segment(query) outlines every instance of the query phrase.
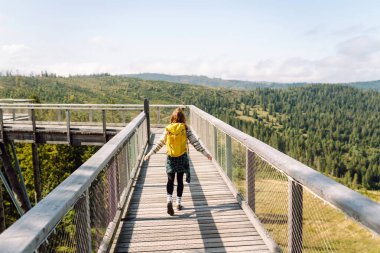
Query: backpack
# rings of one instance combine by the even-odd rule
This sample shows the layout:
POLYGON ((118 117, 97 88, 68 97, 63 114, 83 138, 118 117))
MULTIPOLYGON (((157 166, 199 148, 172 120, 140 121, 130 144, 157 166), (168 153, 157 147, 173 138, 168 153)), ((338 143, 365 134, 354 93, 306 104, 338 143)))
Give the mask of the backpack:
POLYGON ((187 142, 186 127, 184 123, 170 123, 166 128, 166 140, 167 154, 172 157, 178 157, 182 155, 186 152, 187 148, 187 142))

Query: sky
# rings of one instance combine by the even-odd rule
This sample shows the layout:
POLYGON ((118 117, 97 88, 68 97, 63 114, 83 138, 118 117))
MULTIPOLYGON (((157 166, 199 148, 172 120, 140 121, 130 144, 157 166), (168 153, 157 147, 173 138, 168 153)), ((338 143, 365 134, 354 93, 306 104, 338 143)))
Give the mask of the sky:
POLYGON ((64 76, 78 74, 111 73, 109 74, 154 73, 200 75, 228 79, 277 82, 346 82, 380 80, 380 0, 287 0, 190 0, 125 0, 121 1, 77 0, 23 0, 0 0, 0 71, 27 75, 44 71, 64 76))

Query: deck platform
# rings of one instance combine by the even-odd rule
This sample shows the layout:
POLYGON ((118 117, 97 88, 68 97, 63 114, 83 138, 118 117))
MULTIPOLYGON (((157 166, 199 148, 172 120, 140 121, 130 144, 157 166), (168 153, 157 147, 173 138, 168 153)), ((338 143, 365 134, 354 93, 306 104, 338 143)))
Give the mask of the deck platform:
MULTIPOLYGON (((174 216, 168 216, 166 209, 166 177, 165 166, 166 156, 164 147, 158 154, 152 156, 148 162, 144 162, 127 211, 124 216, 117 231, 115 242, 112 246, 112 252, 269 252, 268 248, 236 200, 221 176, 217 168, 200 153, 190 146, 190 163, 192 180, 190 184, 185 183, 184 193, 182 198, 183 210, 175 212, 174 216)), ((154 143, 158 140, 162 130, 152 129, 154 136, 154 143)), ((175 201, 176 187, 173 194, 173 201, 175 201)))
POLYGON ((10 141, 26 143, 31 143, 36 142, 40 144, 67 144, 70 142, 70 145, 75 146, 92 145, 101 146, 114 136, 125 127, 126 124, 108 124, 104 130, 102 123, 71 122, 70 129, 70 134, 68 135, 68 128, 65 122, 36 122, 36 131, 34 133, 31 121, 4 121, 3 128, 5 138, 10 141), (70 135, 70 141, 67 139, 70 135))

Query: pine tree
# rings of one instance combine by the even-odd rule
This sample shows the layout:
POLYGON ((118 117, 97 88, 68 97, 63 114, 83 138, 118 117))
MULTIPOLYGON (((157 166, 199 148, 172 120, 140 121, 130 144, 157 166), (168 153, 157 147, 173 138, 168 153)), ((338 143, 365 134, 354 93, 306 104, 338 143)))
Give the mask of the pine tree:
POLYGON ((351 186, 352 186, 352 188, 356 190, 357 188, 358 179, 358 175, 359 174, 355 173, 353 178, 351 186))

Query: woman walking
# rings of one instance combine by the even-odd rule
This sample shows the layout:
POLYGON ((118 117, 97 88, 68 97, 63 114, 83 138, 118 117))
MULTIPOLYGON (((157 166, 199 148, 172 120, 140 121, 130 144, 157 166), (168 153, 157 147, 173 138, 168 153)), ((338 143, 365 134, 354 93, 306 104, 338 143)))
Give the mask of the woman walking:
POLYGON ((170 120, 171 123, 166 127, 164 133, 157 144, 153 148, 145 157, 147 161, 151 155, 157 153, 166 143, 167 152, 166 171, 168 179, 167 184, 167 213, 172 216, 174 212, 172 201, 172 196, 174 188, 174 184, 175 176, 177 176, 177 190, 176 209, 181 211, 182 207, 181 202, 184 187, 183 182, 183 177, 186 173, 186 182, 190 183, 190 170, 187 152, 187 139, 194 146, 196 150, 200 152, 210 160, 212 159, 211 155, 203 148, 192 132, 187 126, 185 116, 181 108, 176 108, 172 114, 170 120))

